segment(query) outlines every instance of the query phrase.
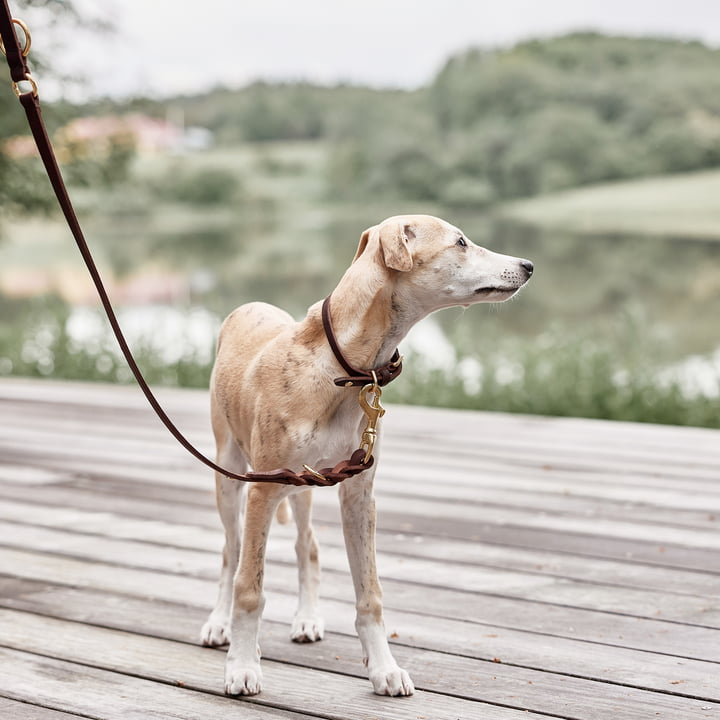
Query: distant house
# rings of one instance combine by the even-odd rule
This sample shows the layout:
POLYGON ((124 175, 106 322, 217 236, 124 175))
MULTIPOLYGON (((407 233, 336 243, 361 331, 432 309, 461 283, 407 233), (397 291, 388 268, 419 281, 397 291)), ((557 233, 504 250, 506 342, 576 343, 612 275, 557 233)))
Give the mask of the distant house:
POLYGON ((208 147, 212 141, 212 134, 204 128, 185 128, 183 124, 141 114, 136 113, 120 116, 107 116, 79 118, 72 121, 59 131, 59 135, 67 142, 77 142, 100 146, 109 142, 126 139, 130 140, 138 153, 147 154, 174 152, 192 149, 200 149, 208 147))
MULTIPOLYGON (((195 127, 185 128, 180 115, 180 124, 138 113, 132 114, 82 117, 73 120, 56 132, 54 139, 61 155, 63 150, 75 150, 79 147, 92 154, 104 155, 108 153, 113 145, 122 144, 131 145, 138 154, 161 154, 205 149, 212 144, 212 134, 208 129, 195 127)), ((32 139, 26 136, 10 137, 2 147, 7 154, 17 158, 30 156, 36 153, 32 139)))

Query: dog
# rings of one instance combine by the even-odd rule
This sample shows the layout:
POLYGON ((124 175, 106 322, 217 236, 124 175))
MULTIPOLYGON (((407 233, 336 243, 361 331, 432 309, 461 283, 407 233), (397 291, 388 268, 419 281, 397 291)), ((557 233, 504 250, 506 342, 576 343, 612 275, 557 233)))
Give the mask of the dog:
MULTIPOLYGON (((357 449, 365 418, 355 391, 333 383, 342 370, 328 342, 321 316, 321 302, 310 307, 305 318, 298 323, 284 311, 265 303, 250 303, 233 310, 221 327, 211 382, 211 415, 218 464, 243 474, 250 467, 259 472, 288 468, 333 466, 357 449)), ((533 264, 527 260, 498 254, 473 244, 459 229, 438 218, 424 215, 394 216, 363 232, 353 261, 332 293, 331 320, 342 353, 354 368, 372 369, 389 362, 399 343, 414 324, 437 309, 486 302, 501 302, 515 295, 533 274, 533 264)), ((312 493, 309 488, 237 481, 216 473, 216 500, 226 535, 217 602, 200 634, 205 646, 229 645, 225 670, 225 693, 232 695, 254 695, 261 691, 262 677, 258 639, 263 604, 264 553, 272 518, 290 503, 297 528, 296 552, 300 579, 298 608, 292 623, 291 639, 299 643, 322 640, 324 628, 318 607, 320 570, 317 543, 311 522, 312 493)), ((338 486, 344 536, 356 597, 356 627, 373 691, 379 695, 406 696, 415 692, 412 680, 393 658, 384 629, 381 588, 376 569, 374 479, 376 464, 338 486)))

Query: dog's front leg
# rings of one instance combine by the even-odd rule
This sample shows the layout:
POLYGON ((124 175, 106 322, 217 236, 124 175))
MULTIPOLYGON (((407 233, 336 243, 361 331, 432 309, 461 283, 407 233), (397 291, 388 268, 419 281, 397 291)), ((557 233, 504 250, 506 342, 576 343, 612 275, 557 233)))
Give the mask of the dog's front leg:
POLYGON ((262 680, 258 640, 260 621, 265 602, 263 593, 264 561, 268 534, 274 513, 281 499, 287 491, 281 486, 251 484, 248 491, 240 562, 234 580, 232 613, 230 633, 230 645, 226 661, 225 676, 225 692, 229 694, 254 695, 261 691, 262 680))
MULTIPOLYGON (((224 476, 216 472, 216 495, 218 508, 225 531, 225 545, 223 551, 223 559, 216 605, 202 628, 201 635, 202 644, 206 646, 218 646, 229 642, 229 628, 231 615, 234 577, 238 567, 240 548, 240 539, 244 497, 242 483, 224 476)), ((243 466, 239 471, 244 471, 247 466, 243 466)), ((219 458, 218 462, 222 464, 224 460, 219 458)))
POLYGON ((341 484, 339 493, 345 542, 356 594, 356 628, 361 642, 370 680, 376 694, 397 696, 414 694, 414 686, 407 672, 399 667, 391 653, 384 626, 382 603, 382 591, 377 573, 375 551, 375 502, 373 492, 374 468, 341 484))

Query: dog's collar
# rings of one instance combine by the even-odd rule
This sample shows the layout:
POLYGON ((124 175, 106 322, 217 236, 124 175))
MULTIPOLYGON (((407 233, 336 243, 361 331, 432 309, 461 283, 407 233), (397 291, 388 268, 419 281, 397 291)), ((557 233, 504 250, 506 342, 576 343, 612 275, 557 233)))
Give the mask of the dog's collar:
POLYGON ((359 370, 351 366, 341 351, 334 332, 330 315, 330 306, 331 294, 325 298, 322 307, 322 317, 323 327, 329 344, 335 357, 348 376, 339 377, 334 379, 335 384, 342 387, 363 386, 370 383, 375 383, 381 387, 383 387, 393 380, 401 373, 403 359, 397 348, 389 363, 373 370, 359 370))

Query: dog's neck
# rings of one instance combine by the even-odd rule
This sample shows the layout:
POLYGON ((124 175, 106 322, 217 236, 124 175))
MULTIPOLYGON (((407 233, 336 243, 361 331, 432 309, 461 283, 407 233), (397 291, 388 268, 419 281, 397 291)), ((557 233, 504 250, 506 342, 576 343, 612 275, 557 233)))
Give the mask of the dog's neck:
POLYGON ((360 369, 371 369, 388 363, 398 345, 413 325, 427 313, 414 312, 404 298, 402 292, 398 292, 395 281, 396 272, 365 261, 361 258, 349 268, 332 293, 330 312, 335 334, 343 353, 350 364, 360 369))

